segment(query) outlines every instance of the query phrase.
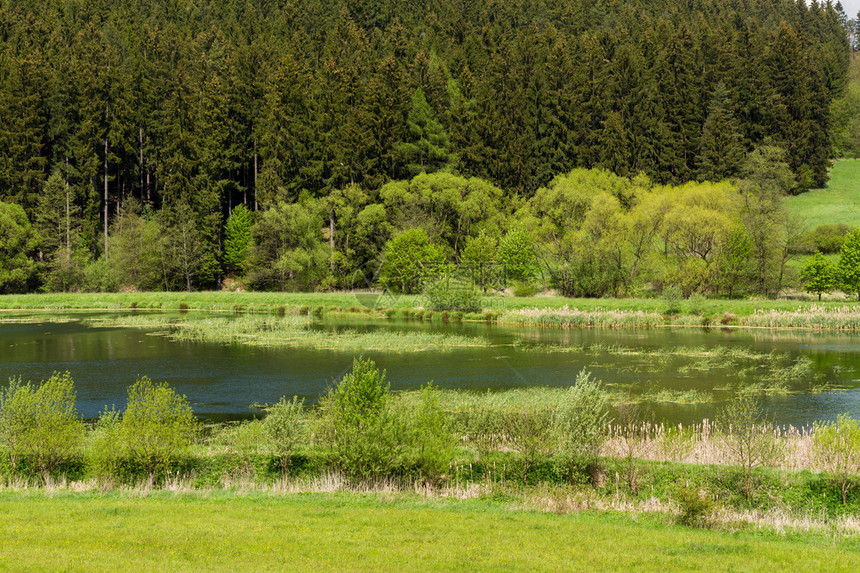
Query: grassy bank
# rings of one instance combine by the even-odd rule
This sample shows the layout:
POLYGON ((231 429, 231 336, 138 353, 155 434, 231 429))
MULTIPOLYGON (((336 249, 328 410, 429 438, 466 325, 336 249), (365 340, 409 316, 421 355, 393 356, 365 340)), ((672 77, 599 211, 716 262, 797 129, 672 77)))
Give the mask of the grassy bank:
POLYGON ((41 494, 0 493, 0 559, 7 570, 234 570, 252 562, 256 570, 474 570, 478 571, 519 570, 561 571, 580 570, 737 570, 852 571, 860 567, 860 553, 853 541, 813 536, 785 537, 765 534, 698 531, 665 524, 660 519, 584 513, 568 515, 512 510, 507 504, 476 500, 431 500, 414 496, 341 494, 335 495, 242 495, 220 492, 203 495, 151 494, 147 496, 116 494, 41 494))
POLYGON ((11 295, 0 296, 0 311, 48 312, 86 310, 130 311, 159 310, 194 310, 219 312, 265 313, 307 315, 338 314, 397 319, 436 320, 476 320, 560 328, 583 327, 726 326, 857 330, 860 326, 860 303, 839 301, 827 302, 776 300, 722 300, 699 297, 673 302, 655 298, 601 299, 575 299, 551 296, 525 297, 486 297, 483 302, 485 310, 481 313, 434 312, 423 310, 424 298, 420 296, 381 296, 377 294, 329 293, 255 293, 218 291, 186 293, 94 293, 11 295))

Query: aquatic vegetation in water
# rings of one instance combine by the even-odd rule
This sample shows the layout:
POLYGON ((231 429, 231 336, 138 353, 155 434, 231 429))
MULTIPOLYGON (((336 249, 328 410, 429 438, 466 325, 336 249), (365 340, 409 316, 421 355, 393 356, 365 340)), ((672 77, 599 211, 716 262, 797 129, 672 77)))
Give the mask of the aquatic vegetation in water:
POLYGON ((246 344, 261 346, 285 346, 353 352, 402 352, 443 351, 455 348, 490 346, 485 338, 433 332, 402 332, 386 330, 361 330, 353 328, 345 328, 334 331, 311 328, 313 321, 312 317, 301 315, 269 316, 261 315, 217 316, 207 315, 191 317, 172 318, 161 315, 141 315, 89 320, 90 325, 100 327, 128 327, 154 329, 152 334, 163 335, 175 340, 246 344))

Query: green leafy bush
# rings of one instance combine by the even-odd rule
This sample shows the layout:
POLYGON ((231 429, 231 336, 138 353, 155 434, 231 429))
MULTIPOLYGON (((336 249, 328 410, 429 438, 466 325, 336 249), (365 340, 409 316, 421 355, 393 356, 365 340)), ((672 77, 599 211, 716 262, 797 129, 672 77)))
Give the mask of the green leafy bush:
POLYGON ((384 251, 384 260, 380 270, 380 282, 387 288, 397 293, 413 294, 420 291, 422 286, 426 281, 438 278, 444 270, 445 257, 440 247, 430 242, 426 232, 419 228, 413 228, 398 234, 386 243, 384 251))
POLYGON ((815 431, 813 435, 813 455, 816 462, 829 473, 840 489, 843 506, 847 504, 847 492, 855 485, 856 477, 860 472, 860 423, 846 414, 840 414, 836 422, 819 422, 815 424, 815 431))
POLYGON ((577 376, 576 380, 560 401, 554 415, 553 423, 558 441, 557 452, 561 462, 571 471, 571 476, 577 475, 596 463, 602 447, 606 440, 605 427, 608 416, 608 398, 599 381, 591 378, 591 374, 583 370, 577 376))
POLYGON ((284 475, 289 473, 292 457, 298 447, 306 437, 307 431, 304 414, 304 402, 295 396, 290 400, 284 397, 276 404, 268 408, 268 412, 263 424, 266 437, 274 455, 279 461, 284 475))
POLYGON ((120 471, 125 455, 122 439, 122 426, 120 413, 114 409, 106 410, 100 415, 93 429, 87 434, 85 451, 89 472, 94 476, 101 479, 111 481, 120 477, 120 471))
POLYGON ((50 476, 59 466, 77 455, 83 440, 85 429, 78 417, 75 404, 76 398, 73 381, 69 372, 55 374, 35 387, 29 383, 21 385, 20 380, 13 379, 5 390, 0 390, 0 442, 8 457, 13 473, 17 471, 20 462, 25 459, 38 471, 46 482, 50 476))
POLYGON ((398 404, 393 410, 397 420, 399 440, 408 456, 410 464, 414 466, 426 482, 437 484, 443 480, 454 457, 456 442, 450 418, 441 407, 438 390, 431 382, 421 388, 419 402, 416 407, 408 407, 398 404))
POLYGON ((332 450, 334 464, 349 478, 360 480, 376 477, 384 474, 393 467, 398 454, 393 417, 389 411, 390 394, 384 371, 380 372, 372 360, 361 358, 354 358, 353 368, 321 402, 321 420, 320 437, 332 450))
POLYGON ((192 444, 199 429, 199 425, 185 396, 179 395, 164 382, 154 384, 148 377, 141 377, 128 390, 127 408, 123 414, 121 422, 121 434, 123 446, 132 460, 142 466, 147 472, 150 483, 154 482, 157 476, 171 467, 183 450, 192 444))

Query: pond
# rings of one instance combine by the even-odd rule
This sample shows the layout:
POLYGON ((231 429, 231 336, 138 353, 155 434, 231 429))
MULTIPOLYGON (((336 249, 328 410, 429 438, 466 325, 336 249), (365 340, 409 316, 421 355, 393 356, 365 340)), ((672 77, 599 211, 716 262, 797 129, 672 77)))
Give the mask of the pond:
MULTIPOLYGON (((425 352, 366 352, 385 371, 393 390, 415 389, 431 380, 441 388, 493 391, 534 386, 569 386, 584 367, 614 391, 644 398, 656 422, 691 423, 714 417, 739 388, 752 387, 768 390, 761 396, 773 419, 780 424, 805 425, 845 412, 860 418, 860 337, 851 334, 796 331, 685 328, 560 330, 463 323, 327 318, 315 320, 309 328, 335 334, 340 331, 444 332, 483 340, 484 345, 425 352)), ((141 328, 95 327, 89 321, 107 314, 57 314, 44 321, 37 315, 4 315, 0 324, 0 381, 16 376, 37 382, 55 371, 71 371, 76 384, 79 411, 84 418, 94 418, 107 406, 125 407, 126 388, 140 375, 167 382, 188 398, 199 417, 215 421, 245 418, 262 413, 256 405, 275 402, 283 395, 297 395, 314 402, 351 367, 354 352, 293 347, 269 347, 176 340, 141 328)))

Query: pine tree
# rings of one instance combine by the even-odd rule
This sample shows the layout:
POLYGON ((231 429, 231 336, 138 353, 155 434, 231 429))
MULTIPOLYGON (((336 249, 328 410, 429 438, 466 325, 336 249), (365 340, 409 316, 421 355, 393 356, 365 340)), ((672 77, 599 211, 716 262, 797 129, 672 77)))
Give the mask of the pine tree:
POLYGON ((449 150, 449 137, 442 125, 435 116, 426 99, 422 88, 417 88, 412 97, 412 106, 407 116, 408 139, 396 146, 408 175, 413 176, 419 173, 431 173, 448 168, 452 160, 449 150))
POLYGON ((707 118, 703 127, 699 153, 697 157, 698 173, 698 180, 718 181, 732 177, 738 173, 743 159, 744 151, 731 108, 731 97, 724 83, 720 81, 716 86, 707 118))

